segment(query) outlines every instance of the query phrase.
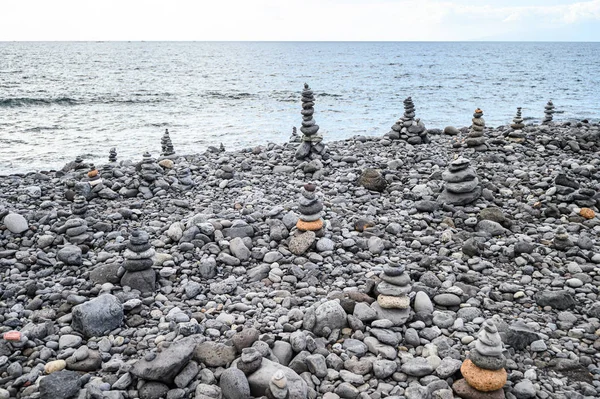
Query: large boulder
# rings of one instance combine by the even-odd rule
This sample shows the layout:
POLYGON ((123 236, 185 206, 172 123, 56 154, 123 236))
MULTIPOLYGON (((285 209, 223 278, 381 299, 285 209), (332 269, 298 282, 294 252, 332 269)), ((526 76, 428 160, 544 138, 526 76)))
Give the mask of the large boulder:
POLYGON ((364 187, 369 190, 383 192, 386 188, 388 184, 380 172, 374 169, 367 168, 363 171, 358 180, 358 184, 364 187))
POLYGON ((27 220, 21 215, 14 213, 10 213, 4 217, 3 223, 4 223, 6 227, 11 233, 16 234, 20 234, 28 230, 29 228, 27 220))
POLYGON ((318 306, 315 310, 309 309, 306 313, 304 319, 304 329, 311 330, 318 336, 328 336, 333 330, 343 328, 347 326, 347 315, 345 311, 338 301, 334 300, 330 300, 318 306))
POLYGON ((105 294, 86 302, 72 308, 72 327, 83 334, 88 337, 101 336, 108 332, 117 328, 121 325, 124 316, 122 303, 116 297, 110 294, 105 294))
POLYGON ((175 378, 182 369, 186 366, 193 356, 197 342, 194 337, 187 337, 170 345, 169 347, 158 353, 156 357, 152 360, 141 359, 134 364, 130 372, 139 378, 152 381, 160 381, 168 384, 172 384, 175 378))
POLYGON ((80 376, 77 372, 71 371, 63 370, 61 371, 55 372, 41 379, 39 384, 40 398, 43 399, 69 399, 74 397, 79 393, 81 384, 80 376))
POLYGON ((82 251, 79 247, 72 245, 66 245, 58 251, 57 256, 58 260, 62 262, 67 265, 79 266, 83 264, 82 255, 82 251))

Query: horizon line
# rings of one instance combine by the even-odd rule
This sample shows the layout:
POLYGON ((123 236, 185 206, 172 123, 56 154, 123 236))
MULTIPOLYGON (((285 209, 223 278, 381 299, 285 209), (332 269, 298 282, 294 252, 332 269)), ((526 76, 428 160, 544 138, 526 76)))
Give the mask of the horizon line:
POLYGON ((87 40, 24 40, 16 39, 14 40, 0 40, 0 43, 129 43, 133 42, 138 43, 143 43, 147 42, 154 43, 163 43, 167 42, 174 43, 196 43, 200 42, 205 43, 600 43, 600 40, 194 40, 166 39, 156 40, 152 39, 150 40, 136 39, 130 40, 126 39, 112 40, 91 39, 87 40))

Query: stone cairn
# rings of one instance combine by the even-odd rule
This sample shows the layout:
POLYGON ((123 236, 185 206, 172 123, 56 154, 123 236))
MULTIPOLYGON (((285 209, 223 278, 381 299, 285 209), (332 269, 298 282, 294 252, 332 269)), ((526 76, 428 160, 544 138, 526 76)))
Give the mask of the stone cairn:
POLYGON ((145 152, 143 155, 143 159, 140 165, 140 174, 143 180, 149 183, 154 182, 158 178, 158 174, 162 172, 162 168, 158 165, 149 152, 145 152))
POLYGON ((109 162, 114 163, 118 162, 117 161, 117 153, 116 148, 111 148, 109 152, 109 156, 108 158, 109 162))
POLYGON ((553 104, 552 100, 549 100, 545 107, 544 113, 545 115, 544 119, 542 123, 543 124, 549 124, 553 119, 553 114, 555 113, 554 108, 555 108, 553 104))
POLYGON ((522 113, 522 107, 517 107, 517 111, 516 115, 513 119, 513 123, 511 124, 511 128, 515 130, 522 130, 525 126, 523 122, 522 113))
POLYGON ((161 139, 162 156, 170 156, 175 154, 175 153, 169 133, 168 129, 165 129, 165 131, 161 139))
POLYGON ((513 119, 511 126, 512 131, 508 132, 507 136, 509 141, 518 142, 516 143, 521 143, 525 141, 525 135, 523 131, 525 125, 523 121, 521 110, 522 108, 518 106, 516 115, 513 119))
POLYGON ((485 126, 485 121, 482 117, 484 112, 478 108, 474 112, 472 122, 470 130, 465 141, 467 147, 484 148, 486 140, 483 133, 485 126))
POLYGON ((81 195, 76 195, 73 201, 72 210, 72 214, 75 215, 83 217, 86 213, 88 209, 88 206, 87 201, 85 197, 81 195))
POLYGON ((103 173, 110 174, 112 171, 117 161, 117 153, 115 148, 111 148, 109 152, 108 161, 110 161, 102 166, 103 173))
POLYGON ((553 243, 554 247, 558 250, 564 251, 574 246, 574 244, 570 238, 568 233, 563 226, 559 226, 556 231, 554 236, 553 243))
POLYGON ((93 187, 102 183, 102 180, 100 176, 98 171, 93 164, 90 166, 90 170, 87 174, 88 179, 88 183, 93 187))
POLYGON ((461 372, 464 378, 458 381, 453 384, 453 389, 456 395, 462 398, 471 398, 484 397, 485 393, 491 398, 504 398, 505 396, 502 389, 507 381, 507 373, 504 368, 506 364, 506 359, 503 354, 503 346, 502 341, 496 326, 492 320, 486 320, 483 324, 478 335, 478 339, 475 342, 475 348, 470 351, 469 356, 463 363, 461 367, 461 372))
POLYGON ((232 179, 234 178, 234 174, 235 170, 232 166, 228 164, 223 164, 225 165, 221 165, 219 169, 215 172, 215 176, 221 179, 227 180, 232 179))
POLYGON ((411 97, 409 97, 404 100, 404 115, 392 126, 391 130, 387 135, 388 138, 393 139, 402 139, 413 145, 428 143, 429 139, 427 135, 427 130, 419 118, 415 119, 415 107, 411 97))
POLYGON ((322 142, 323 138, 322 135, 318 134, 319 127, 316 123, 313 117, 315 100, 313 92, 305 82, 302 94, 302 109, 301 113, 303 118, 302 125, 300 129, 303 134, 302 138, 302 142, 298 148, 295 155, 296 159, 302 160, 308 158, 323 158, 326 151, 326 147, 322 142))
POLYGON ((408 296, 412 289, 410 277, 406 272, 404 265, 390 264, 386 264, 379 276, 381 280, 377 285, 376 290, 378 294, 377 299, 371 306, 377 313, 378 319, 387 319, 393 322, 394 326, 402 326, 407 320, 410 314, 410 300, 408 296))
POLYGON ((322 215, 323 205, 316 195, 316 185, 312 184, 305 184, 300 196, 298 210, 301 214, 296 225, 297 229, 302 232, 309 231, 319 232, 323 227, 324 223, 321 217, 322 215))
POLYGON ((554 182, 555 184, 557 199, 562 202, 573 203, 581 207, 591 207, 595 206, 596 202, 595 198, 596 192, 595 190, 588 188, 581 188, 579 182, 563 173, 557 175, 554 182))
POLYGON ((177 176, 178 180, 180 184, 186 186, 190 186, 194 185, 194 183, 192 177, 191 169, 186 167, 179 170, 178 169, 177 176))
POLYGON ((297 132, 297 128, 294 126, 292 129, 292 133, 289 140, 292 143, 297 143, 301 142, 301 138, 298 134, 297 132))
POLYGON ((470 161, 464 158, 460 158, 451 162, 447 170, 442 174, 442 178, 446 183, 443 191, 438 198, 439 203, 454 205, 466 205, 475 201, 481 196, 482 190, 477 174, 474 168, 470 166, 470 161))
POLYGON ((143 293, 154 292, 156 276, 152 268, 153 262, 152 257, 156 254, 149 241, 149 237, 148 233, 142 230, 134 230, 131 234, 129 241, 126 246, 124 254, 125 260, 123 264, 125 272, 121 279, 121 285, 130 287, 138 290, 143 293))
POLYGON ((87 168, 87 166, 83 161, 83 159, 79 156, 77 156, 74 162, 73 168, 76 170, 79 170, 87 168))
POLYGON ((74 217, 67 220, 63 226, 56 231, 60 234, 65 234, 68 240, 71 244, 78 245, 82 244, 88 240, 90 236, 87 232, 88 228, 87 223, 84 219, 75 217, 74 217))

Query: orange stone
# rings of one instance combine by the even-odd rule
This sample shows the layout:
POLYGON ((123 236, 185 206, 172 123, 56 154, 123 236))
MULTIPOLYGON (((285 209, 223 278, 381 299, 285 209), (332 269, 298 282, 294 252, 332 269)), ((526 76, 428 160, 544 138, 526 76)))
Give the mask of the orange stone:
POLYGON ((98 170, 92 170, 88 172, 87 176, 90 178, 96 177, 98 174, 98 170))
POLYGON ((3 339, 7 341, 20 341, 21 339, 21 333, 18 331, 10 331, 3 334, 3 339))
POLYGON ((595 213, 592 209, 588 208, 582 208, 579 213, 580 215, 586 219, 592 219, 595 217, 595 213))
POLYGON ((323 221, 324 220, 320 219, 319 220, 310 222, 306 222, 299 219, 296 225, 297 229, 301 231, 317 231, 323 228, 323 221))
POLYGON ((483 111, 479 108, 478 107, 475 111, 475 113, 483 113, 483 111))
POLYGON ((507 373, 505 369, 495 370, 488 370, 477 367, 469 358, 462 363, 461 372, 468 384, 472 387, 479 391, 487 392, 499 390, 507 383, 507 373))

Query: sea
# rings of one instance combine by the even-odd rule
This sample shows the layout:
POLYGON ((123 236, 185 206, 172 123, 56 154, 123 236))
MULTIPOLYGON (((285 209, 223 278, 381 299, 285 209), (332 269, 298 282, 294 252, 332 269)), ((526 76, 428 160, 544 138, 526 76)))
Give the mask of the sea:
POLYGON ((175 150, 180 154, 200 152, 222 143, 229 150, 288 141, 294 126, 300 127, 300 94, 307 82, 316 94, 315 119, 326 140, 338 140, 358 135, 383 136, 403 113, 403 100, 410 95, 415 103, 417 116, 430 128, 469 126, 474 108, 482 108, 487 126, 507 125, 520 106, 527 124, 541 122, 546 101, 553 100, 557 112, 554 116, 557 121, 600 120, 600 43, 534 42, 0 42, 0 175, 57 169, 79 156, 98 165, 106 162, 110 148, 116 147, 119 159, 139 160, 147 150, 155 157, 160 156, 160 139, 165 129, 169 130, 175 150))

